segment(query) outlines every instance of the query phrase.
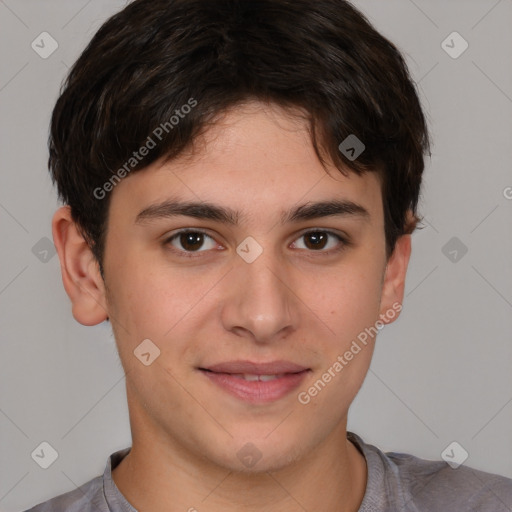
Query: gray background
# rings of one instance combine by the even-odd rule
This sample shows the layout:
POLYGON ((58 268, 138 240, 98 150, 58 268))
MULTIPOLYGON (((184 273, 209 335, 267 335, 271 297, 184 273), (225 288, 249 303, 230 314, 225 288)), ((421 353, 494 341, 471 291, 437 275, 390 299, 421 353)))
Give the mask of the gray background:
MULTIPOLYGON (((370 373, 350 412, 349 428, 384 450, 404 451, 435 460, 454 439, 469 452, 466 465, 512 477, 512 171, 512 0, 360 0, 355 2, 378 28, 403 50, 420 92, 434 138, 433 155, 427 166, 421 204, 425 228, 413 234, 413 251, 402 317, 381 332, 370 373), (455 30, 470 44, 467 50, 455 60, 440 45, 455 30), (469 250, 461 258, 463 245, 469 250)), ((51 236, 51 217, 58 204, 46 168, 46 141, 50 114, 65 73, 103 21, 126 2, 90 0, 0 0, 0 28, 2 64, 0 72, 1 165, 0 208, 1 234, 0 303, 1 312, 0 375, 0 511, 16 511, 72 489, 103 471, 108 454, 131 444, 123 377, 109 324, 85 328, 72 319, 70 303, 61 283, 58 256, 44 252, 51 236), (37 465, 30 454, 44 440, 57 450, 59 457, 46 471, 37 465), (60 46, 51 56, 44 60, 30 46, 42 31, 49 32, 60 46)))

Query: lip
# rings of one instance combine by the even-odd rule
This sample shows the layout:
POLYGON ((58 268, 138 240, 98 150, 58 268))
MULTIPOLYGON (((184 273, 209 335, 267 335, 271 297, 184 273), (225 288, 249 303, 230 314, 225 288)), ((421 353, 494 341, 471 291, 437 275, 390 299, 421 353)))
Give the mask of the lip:
POLYGON ((252 404, 272 402, 281 399, 290 393, 300 385, 311 369, 288 361, 283 360, 260 363, 243 360, 238 360, 220 363, 199 369, 210 381, 229 394, 252 404), (248 381, 241 377, 240 374, 264 375, 279 375, 274 379, 267 381, 248 381))
POLYGON ((297 373, 308 369, 309 368, 284 360, 279 360, 268 362, 263 362, 259 363, 246 360, 236 360, 232 361, 224 362, 201 368, 217 373, 240 374, 270 375, 286 373, 297 373))

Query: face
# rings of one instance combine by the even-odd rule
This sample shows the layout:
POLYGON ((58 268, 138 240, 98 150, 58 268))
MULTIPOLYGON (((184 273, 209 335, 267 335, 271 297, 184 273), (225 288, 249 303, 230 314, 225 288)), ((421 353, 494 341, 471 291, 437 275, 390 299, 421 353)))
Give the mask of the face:
POLYGON ((252 102, 231 110, 207 132, 192 157, 152 165, 123 179, 113 190, 109 214, 104 263, 108 294, 106 303, 126 377, 133 438, 173 447, 225 468, 249 470, 246 455, 263 456, 253 470, 276 470, 322 446, 335 432, 344 431, 348 409, 366 375, 373 351, 375 324, 388 323, 398 316, 408 255, 399 240, 397 255, 386 261, 383 211, 380 183, 375 173, 342 175, 333 165, 328 174, 316 157, 304 122, 280 109, 252 102))

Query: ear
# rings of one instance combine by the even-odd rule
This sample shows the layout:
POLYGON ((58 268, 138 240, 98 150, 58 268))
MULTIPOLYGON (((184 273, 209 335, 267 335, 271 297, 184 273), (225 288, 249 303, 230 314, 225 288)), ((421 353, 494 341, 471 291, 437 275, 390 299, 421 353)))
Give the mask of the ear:
POLYGON ((61 274, 64 287, 72 303, 72 314, 79 323, 88 326, 96 325, 107 319, 108 315, 104 283, 99 270, 99 266, 89 246, 81 234, 71 216, 71 210, 69 206, 63 206, 56 211, 53 217, 52 226, 53 239, 57 250, 61 266, 61 274))
POLYGON ((380 309, 380 319, 386 324, 393 322, 398 317, 402 307, 405 285, 405 279, 411 252, 411 234, 406 234, 399 237, 396 242, 393 252, 389 258, 386 266, 383 281, 380 309), (389 313, 393 311, 392 315, 389 313))

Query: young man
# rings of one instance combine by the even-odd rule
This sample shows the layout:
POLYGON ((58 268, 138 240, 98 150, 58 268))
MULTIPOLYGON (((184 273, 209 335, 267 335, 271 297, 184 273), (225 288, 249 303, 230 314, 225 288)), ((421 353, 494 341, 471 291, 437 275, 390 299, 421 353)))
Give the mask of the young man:
POLYGON ((368 371, 378 330, 400 314, 422 174, 430 140, 418 97, 400 52, 344 0, 137 0, 104 24, 72 69, 52 115, 49 167, 64 205, 53 217, 53 235, 61 263, 63 282, 78 322, 92 326, 109 318, 125 371, 133 446, 110 456, 104 474, 73 491, 30 509, 36 512, 311 511, 512 511, 512 480, 462 466, 455 470, 443 461, 426 461, 407 454, 386 454, 347 430, 347 413, 368 371))

